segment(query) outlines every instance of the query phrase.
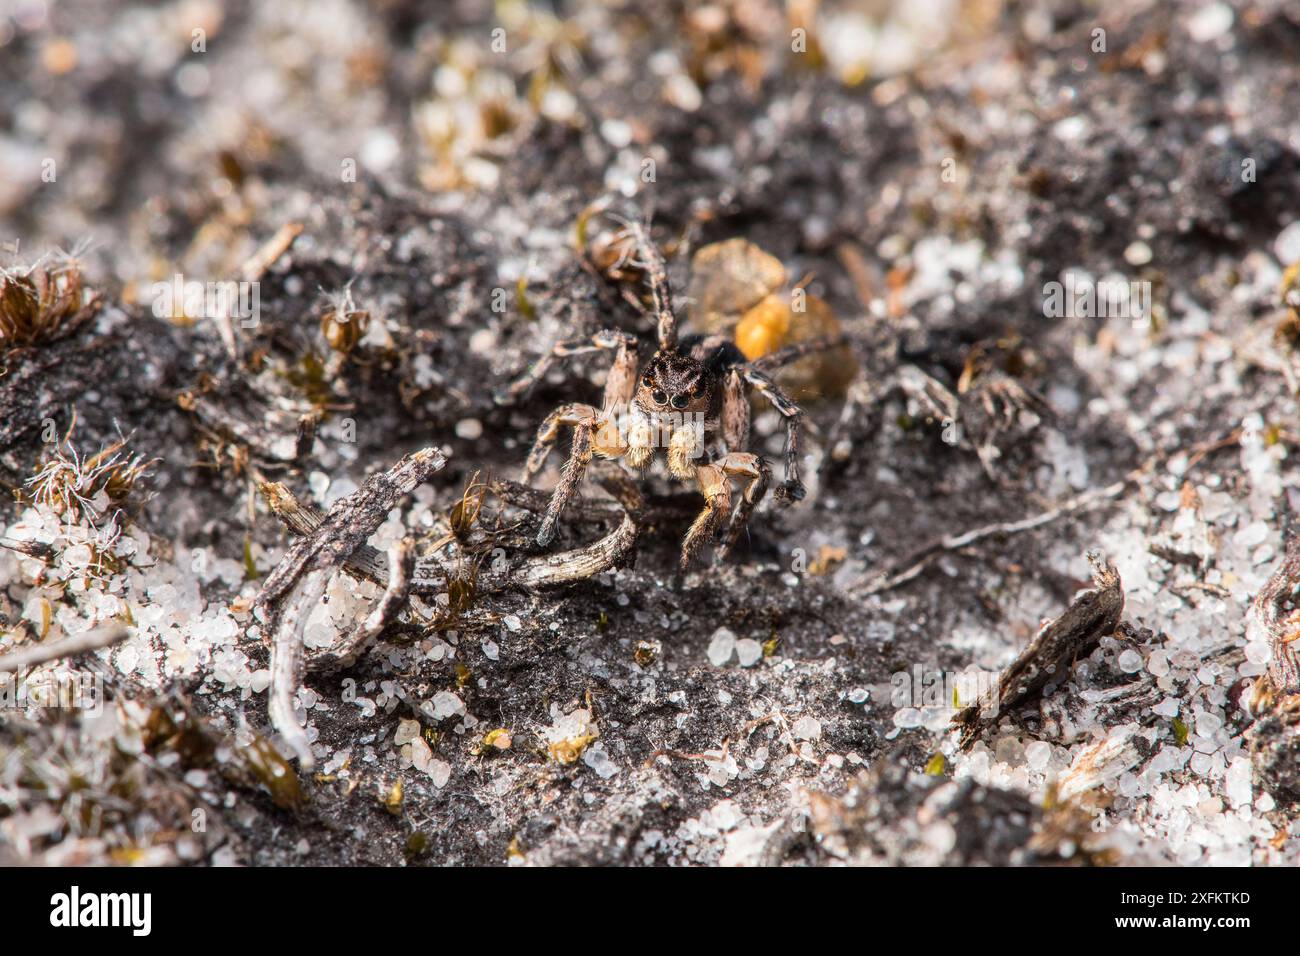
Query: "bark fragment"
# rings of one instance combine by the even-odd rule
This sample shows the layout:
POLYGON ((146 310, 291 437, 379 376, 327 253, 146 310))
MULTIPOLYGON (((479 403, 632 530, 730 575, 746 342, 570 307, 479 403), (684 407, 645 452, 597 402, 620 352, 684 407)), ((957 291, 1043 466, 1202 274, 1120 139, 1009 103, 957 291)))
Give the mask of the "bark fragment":
POLYGON ((1286 800, 1295 800, 1300 793, 1300 663, 1297 659, 1296 646, 1300 633, 1300 605, 1296 602, 1300 591, 1300 535, 1289 538, 1284 558, 1252 602, 1247 624, 1247 640, 1266 639, 1272 651, 1266 672, 1256 681, 1250 703, 1250 711, 1258 718, 1247 735, 1256 780, 1266 791, 1286 800))
MULTIPOLYGON (((535 590, 576 582, 611 568, 629 553, 638 535, 643 517, 643 503, 636 488, 604 475, 599 480, 617 499, 613 501, 578 502, 578 513, 591 520, 606 520, 621 517, 619 525, 610 533, 587 546, 553 554, 529 556, 503 572, 485 566, 476 580, 476 590, 484 594, 514 586, 535 590)), ((326 519, 317 508, 298 500, 286 486, 277 482, 264 482, 259 486, 273 513, 297 536, 312 536, 326 519)), ((415 559, 411 573, 410 593, 431 598, 446 591, 451 569, 433 555, 415 559)), ((344 559, 342 567, 349 573, 388 588, 390 578, 382 554, 362 542, 344 559)), ((511 482, 494 482, 490 488, 502 499, 530 511, 544 511, 549 497, 511 482)))
MULTIPOLYGON (((359 490, 336 503, 327 516, 299 502, 283 484, 262 481, 261 489, 273 512, 299 537, 266 582, 253 607, 261 610, 272 647, 269 719, 306 771, 315 765, 310 745, 293 709, 293 698, 306 671, 346 667, 395 620, 411 592, 433 596, 449 591, 451 574, 434 556, 417 562, 408 541, 390 549, 386 566, 376 549, 364 543, 401 499, 445 464, 445 456, 432 448, 410 454, 391 469, 372 476, 359 490), (320 603, 331 575, 339 568, 385 587, 385 595, 366 620, 326 652, 308 659, 304 651, 304 628, 313 608, 320 603)), ((607 469, 598 478, 624 512, 617 528, 589 546, 555 554, 527 557, 519 564, 500 571, 485 571, 474 580, 474 593, 481 594, 511 586, 535 590, 584 580, 611 567, 631 551, 639 532, 643 499, 633 480, 620 469, 607 469)))
POLYGON ((368 479, 360 489, 337 502, 313 533, 297 540, 268 578, 255 604, 255 611, 259 608, 269 612, 267 619, 268 626, 273 626, 278 619, 274 608, 293 588, 304 574, 313 569, 331 570, 346 562, 386 518, 389 512, 408 493, 445 465, 446 457, 436 449, 426 448, 408 455, 391 468, 368 479))
POLYGON ((1004 670, 994 688, 973 705, 965 708, 952 719, 962 731, 960 746, 968 750, 981 733, 997 724, 1002 714, 1020 706, 1038 694, 1050 680, 1071 667, 1075 659, 1091 652, 1102 638, 1114 632, 1120 621, 1124 606, 1124 594, 1117 569, 1097 552, 1089 552, 1087 557, 1093 568, 1093 587, 1079 593, 1064 613, 1044 626, 1016 660, 1004 670))
MULTIPOLYGON (((301 685, 304 668, 304 628, 313 608, 319 604, 331 574, 346 562, 385 519, 388 513, 403 497, 445 465, 445 455, 429 447, 406 456, 392 468, 369 478, 359 490, 339 501, 312 532, 297 540, 267 580, 255 604, 255 611, 261 608, 271 640, 271 680, 268 709, 271 721, 306 771, 314 767, 314 757, 305 733, 293 710, 293 696, 301 685)), ((395 615, 409 590, 410 553, 404 550, 395 556, 390 588, 372 618, 378 627, 372 629, 369 619, 363 626, 355 647, 344 649, 343 658, 377 635, 395 615)))
POLYGON ((1255 710, 1269 710, 1287 698, 1300 693, 1300 662, 1297 658, 1296 643, 1300 635, 1300 535, 1289 539, 1283 560, 1259 592, 1251 606, 1248 627, 1251 637, 1262 636, 1270 645, 1272 652, 1266 675, 1255 685, 1255 710))

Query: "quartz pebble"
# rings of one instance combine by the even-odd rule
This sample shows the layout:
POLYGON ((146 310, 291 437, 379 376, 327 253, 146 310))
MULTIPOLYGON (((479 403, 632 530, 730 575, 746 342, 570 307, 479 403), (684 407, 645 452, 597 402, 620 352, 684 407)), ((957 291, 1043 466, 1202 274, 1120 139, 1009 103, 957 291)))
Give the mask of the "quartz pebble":
POLYGON ((725 628, 720 628, 714 632, 706 652, 709 662, 716 667, 721 667, 729 663, 736 650, 736 638, 733 632, 725 628))

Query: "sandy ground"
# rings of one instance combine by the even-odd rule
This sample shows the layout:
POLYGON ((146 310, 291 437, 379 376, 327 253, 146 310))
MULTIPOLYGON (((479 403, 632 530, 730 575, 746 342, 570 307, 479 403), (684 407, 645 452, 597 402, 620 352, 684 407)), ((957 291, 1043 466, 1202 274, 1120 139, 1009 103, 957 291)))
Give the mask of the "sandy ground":
MULTIPOLYGON (((314 2, 133 4, 72 1, 12 4, 0 26, 0 240, 21 239, 4 264, 20 270, 56 247, 78 256, 103 308, 68 335, 6 352, 0 387, 0 470, 19 496, 0 508, 5 540, 43 544, 42 555, 0 549, 0 654, 122 620, 130 636, 114 648, 28 672, 28 684, 81 675, 100 691, 91 710, 8 703, 0 715, 0 860, 243 864, 1297 863, 1295 725, 1249 704, 1272 649, 1247 623, 1249 606, 1282 557, 1294 467, 1295 364, 1279 327, 1283 270, 1300 258, 1300 11, 1284 2, 871 4, 566 5, 562 20, 519 3, 314 2), (432 548, 474 474, 516 478, 538 423, 562 401, 597 401, 609 359, 585 355, 508 409, 491 394, 563 338, 609 325, 654 340, 628 286, 584 265, 575 244, 590 203, 648 212, 690 327, 706 323, 692 257, 707 244, 740 237, 764 249, 850 333, 861 371, 851 389, 807 401, 806 500, 762 506, 730 562, 695 566, 679 592, 669 587, 687 517, 656 520, 641 535, 634 563, 564 589, 483 593, 458 617, 430 602, 350 669, 308 676, 297 700, 318 764, 295 785, 267 716, 268 653, 251 603, 292 540, 253 487, 259 473, 324 509, 412 450, 433 444, 450 458, 371 538, 379 548, 407 533, 432 548), (1125 625, 962 750, 950 725, 953 691, 967 705, 1089 581, 1088 550, 1112 560, 1122 580, 1125 625), (128 493, 57 514, 28 481, 55 456, 95 454, 120 434, 147 468, 128 493), (235 359, 217 321, 159 307, 159 283, 232 279, 288 223, 302 233, 258 275, 256 323, 234 326, 235 359), (331 350, 320 320, 348 296, 369 323, 350 352, 331 350), (915 371, 960 397, 949 419, 891 385, 915 371), (1016 414, 998 431, 997 382, 1040 394, 1052 412, 1016 414), (1000 522, 1010 528, 927 553, 915 575, 903 575, 924 545, 1000 522), (297 420, 322 418, 308 456, 294 458, 297 420), (1086 291, 1134 290, 1109 316, 1086 291)), ((367 614, 380 589, 340 573, 306 625, 313 646, 367 614)), ((776 463, 784 445, 778 416, 756 403, 755 444, 776 463)), ((581 547, 610 528, 573 518, 554 547, 581 547)), ((537 519, 489 499, 487 510, 530 529, 537 519)), ((643 484, 652 496, 681 491, 655 472, 643 484)), ((563 459, 555 455, 537 483, 549 489, 563 459)), ((538 551, 520 544, 499 557, 517 563, 538 551)))

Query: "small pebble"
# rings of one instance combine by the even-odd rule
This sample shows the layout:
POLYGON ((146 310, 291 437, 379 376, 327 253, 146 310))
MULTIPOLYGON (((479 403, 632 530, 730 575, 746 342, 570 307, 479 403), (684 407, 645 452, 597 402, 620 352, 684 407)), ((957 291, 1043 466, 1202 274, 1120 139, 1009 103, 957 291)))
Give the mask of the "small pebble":
POLYGON ((1219 39, 1231 30, 1234 20, 1233 10, 1227 4, 1215 2, 1204 6, 1191 16, 1187 23, 1188 33, 1193 40, 1199 43, 1207 43, 1219 39))
POLYGON ((467 440, 475 440, 481 437, 483 433, 483 425, 478 419, 470 418, 459 420, 455 427, 455 432, 458 437, 467 440))
POLYGON ((736 638, 733 632, 725 628, 719 628, 713 635, 706 653, 709 661, 713 666, 721 667, 729 663, 736 649, 736 638))
POLYGON ((1150 247, 1147 243, 1140 241, 1135 241, 1128 246, 1124 252, 1124 258, 1130 265, 1137 266, 1145 265, 1151 262, 1153 257, 1153 253, 1150 247))
POLYGON ((791 729, 792 735, 798 740, 814 741, 820 739, 822 731, 820 722, 813 717, 805 716, 796 721, 791 729))
POLYGON ((762 646, 758 641, 751 639, 742 639, 736 643, 735 647, 739 662, 742 667, 749 667, 759 662, 763 656, 762 646))

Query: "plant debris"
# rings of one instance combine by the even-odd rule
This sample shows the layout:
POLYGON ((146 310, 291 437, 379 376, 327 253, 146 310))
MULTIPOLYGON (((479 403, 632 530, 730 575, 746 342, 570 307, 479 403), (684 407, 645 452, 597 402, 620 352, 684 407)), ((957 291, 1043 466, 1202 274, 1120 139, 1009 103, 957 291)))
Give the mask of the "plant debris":
POLYGON ((1114 565, 1095 552, 1089 552, 1088 559, 1093 568, 1093 586, 1079 593, 1064 613, 1043 626, 1030 644, 1000 675, 995 688, 976 703, 963 709, 952 720, 962 730, 961 747, 968 750, 979 734, 1030 700, 1050 682, 1063 682, 1074 660, 1090 653, 1103 637, 1113 634, 1121 620, 1124 604, 1124 593, 1119 575, 1114 565))
MULTIPOLYGON (((993 4, 754 0, 730 4, 359 4, 153 4, 60 0, 0 20, 0 332, 0 655, 0 863, 180 865, 1292 865, 1300 861, 1293 499, 1300 484, 1300 411, 1295 14, 1276 0, 993 4), (721 564, 702 546, 679 578, 681 543, 705 504, 658 462, 639 472, 595 460, 556 522, 546 515, 575 448, 564 430, 551 457, 528 453, 553 410, 592 408, 670 332, 744 355, 751 378, 807 390, 796 407, 732 402, 754 462, 797 474, 802 502, 757 501, 721 564), (1079 597, 1088 549, 1108 555, 1079 597)), ((724 526, 722 483, 712 483, 708 532, 724 526)), ((748 504, 735 481, 726 511, 748 504)))

